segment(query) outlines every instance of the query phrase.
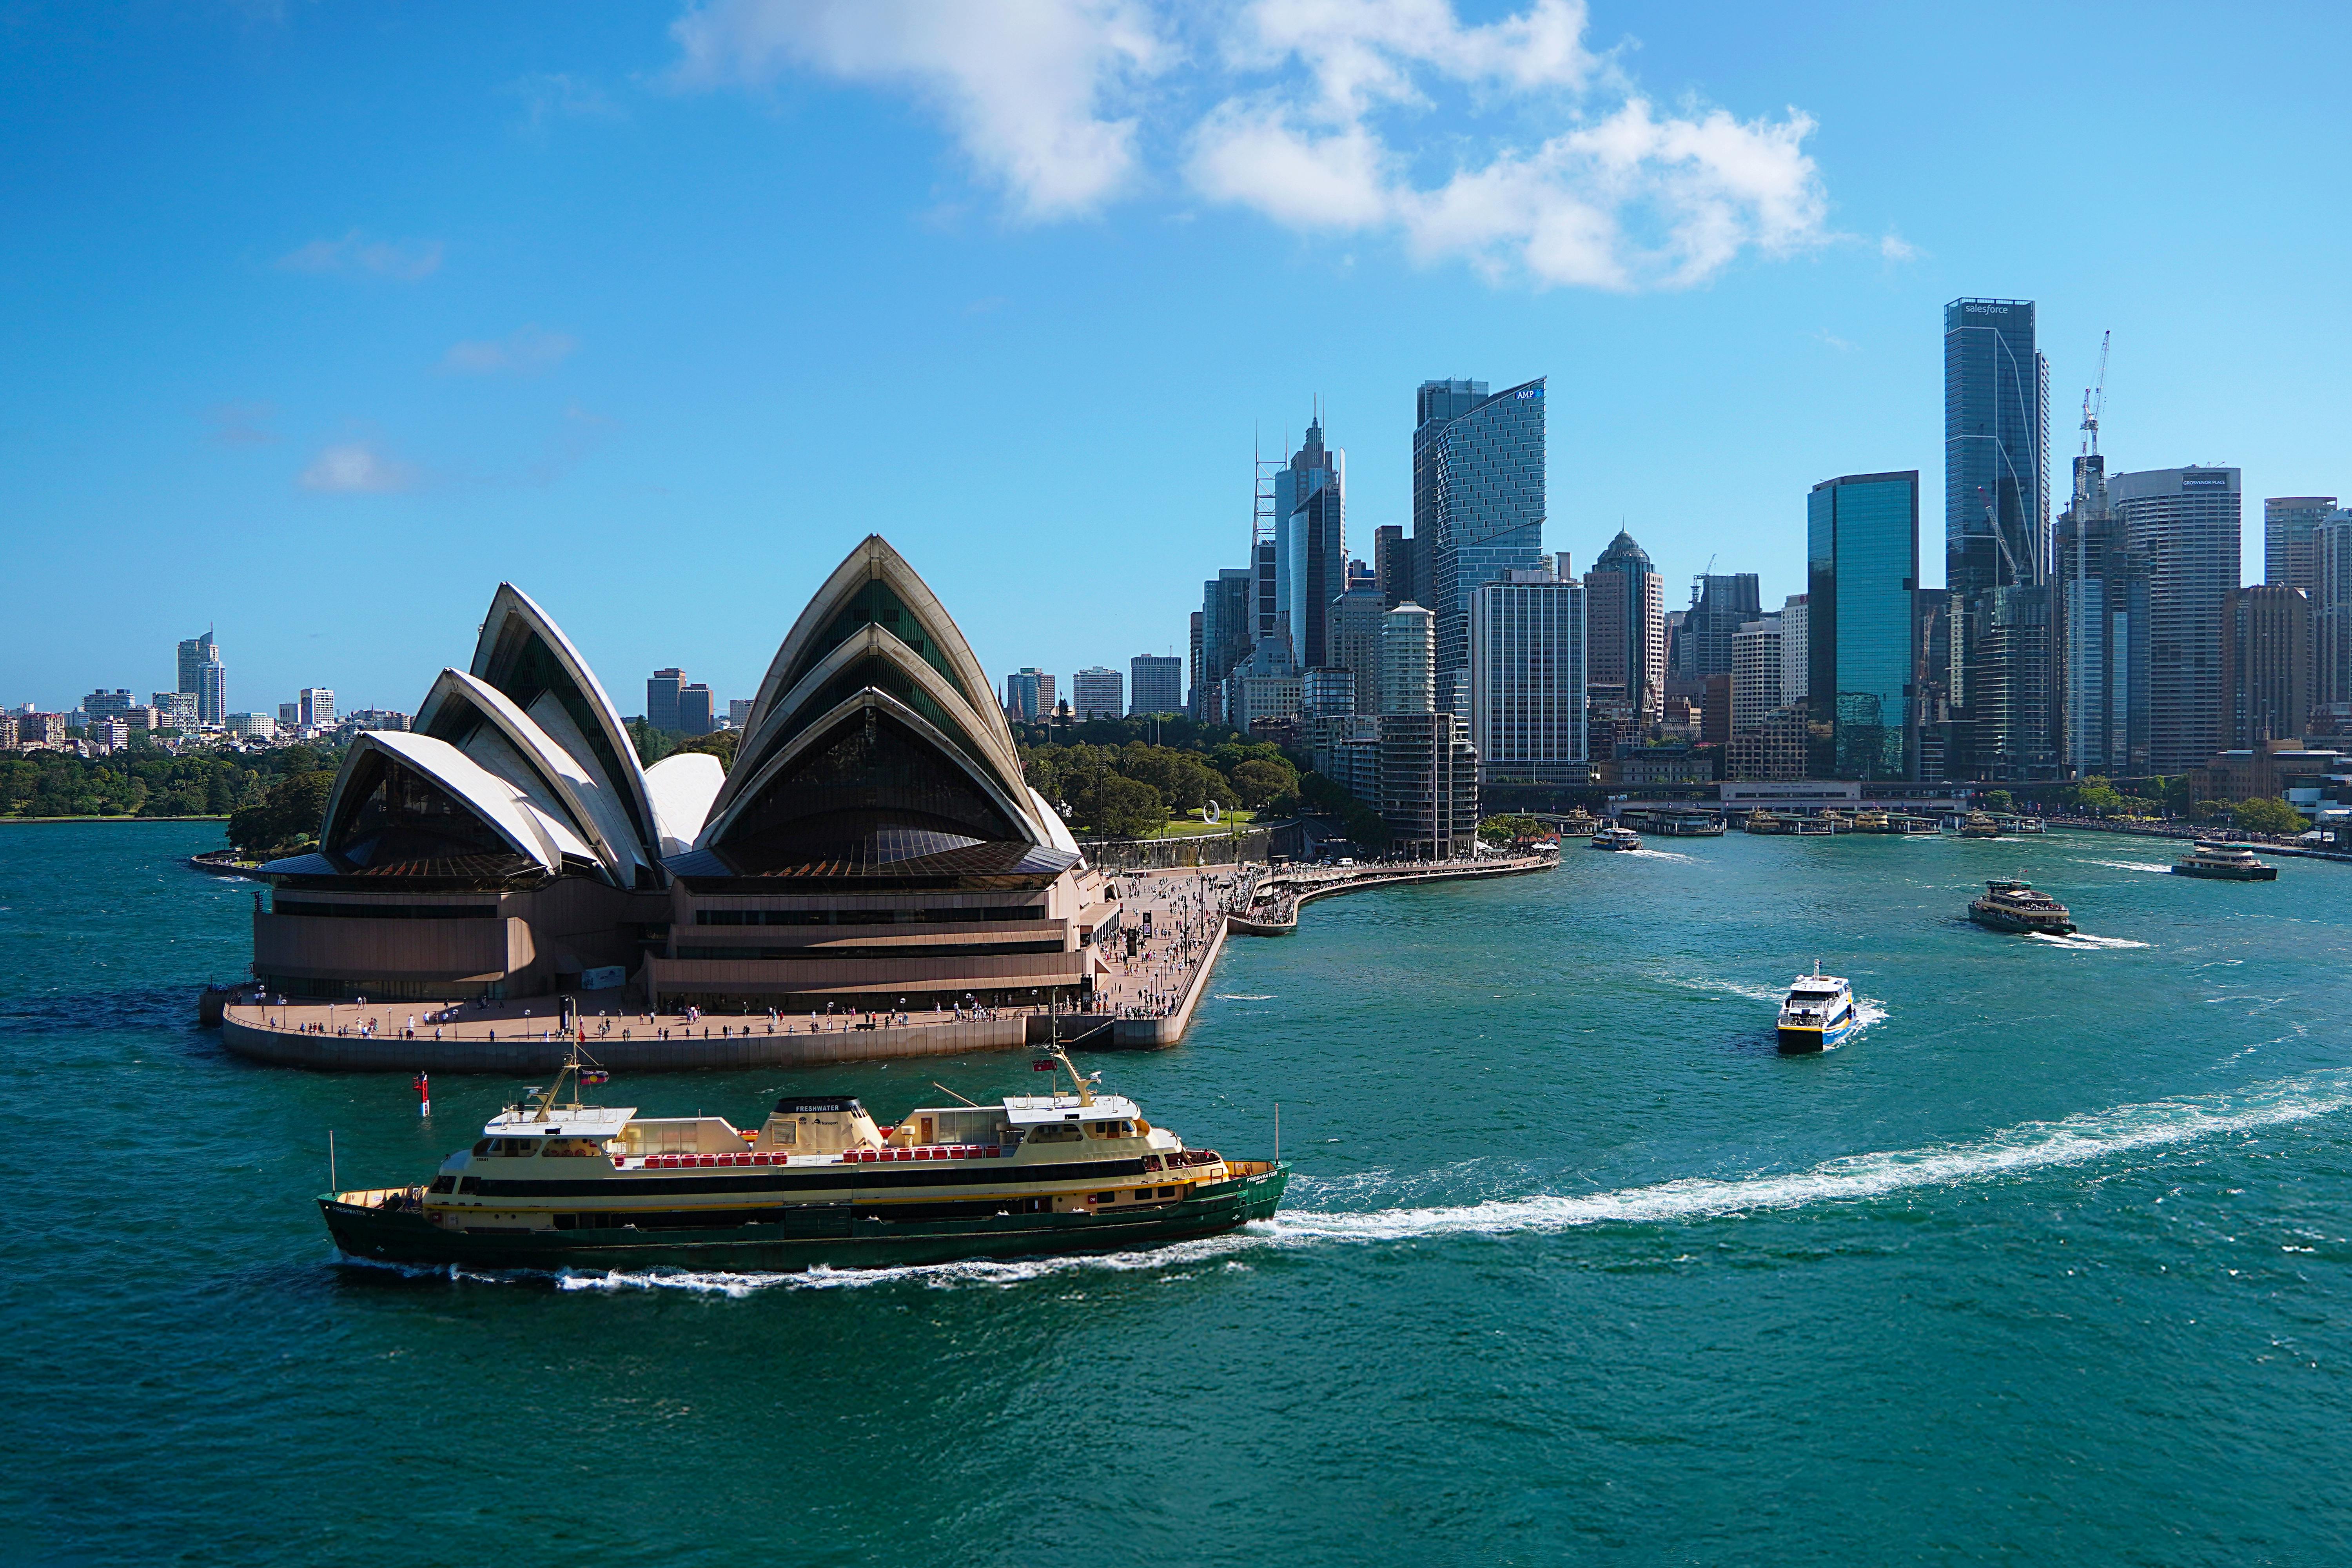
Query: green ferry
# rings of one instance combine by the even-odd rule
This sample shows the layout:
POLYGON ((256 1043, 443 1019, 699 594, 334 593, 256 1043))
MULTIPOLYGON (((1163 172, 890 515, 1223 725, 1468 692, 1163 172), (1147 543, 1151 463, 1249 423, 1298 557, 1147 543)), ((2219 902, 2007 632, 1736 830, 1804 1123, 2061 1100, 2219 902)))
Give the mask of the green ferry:
POLYGON ((356 1260, 498 1269, 604 1269, 663 1267, 759 1271, 898 1265, 1129 1249, 1220 1234, 1276 1213, 1290 1168, 1277 1161, 1229 1160, 1150 1124, 1131 1099, 1095 1091, 1099 1074, 1081 1076, 1057 1047, 1036 1064, 1056 1073, 1053 1093, 916 1109, 885 1128, 853 1096, 783 1096, 755 1130, 739 1130, 721 1117, 639 1118, 634 1109, 580 1103, 578 1083, 604 1078, 577 1049, 551 1086, 503 1109, 470 1148, 452 1154, 427 1184, 324 1193, 317 1201, 336 1247, 356 1260))

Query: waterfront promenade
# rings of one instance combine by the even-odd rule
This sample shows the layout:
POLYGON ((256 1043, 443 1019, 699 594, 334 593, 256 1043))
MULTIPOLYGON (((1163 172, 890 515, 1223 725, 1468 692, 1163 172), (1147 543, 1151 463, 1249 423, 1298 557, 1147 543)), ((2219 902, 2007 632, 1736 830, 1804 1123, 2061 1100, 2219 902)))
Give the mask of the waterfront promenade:
MULTIPOLYGON (((1055 1039, 1077 1048, 1153 1049, 1175 1045, 1188 1026, 1228 934, 1280 935, 1296 931, 1300 906, 1320 896, 1402 884, 1522 874, 1554 868, 1556 855, 1268 870, 1257 865, 1118 873, 1121 922, 1095 943, 1093 995, 1087 1007, 956 1008, 826 1014, 651 1014, 625 1005, 620 992, 578 995, 577 1016, 588 1052, 609 1068, 635 1071, 805 1065, 999 1050, 1055 1039)), ((337 1070, 537 1072, 561 1064, 571 1039, 559 997, 457 1004, 397 1001, 282 1002, 243 994, 222 1009, 223 1042, 234 1054, 275 1064, 337 1070)))

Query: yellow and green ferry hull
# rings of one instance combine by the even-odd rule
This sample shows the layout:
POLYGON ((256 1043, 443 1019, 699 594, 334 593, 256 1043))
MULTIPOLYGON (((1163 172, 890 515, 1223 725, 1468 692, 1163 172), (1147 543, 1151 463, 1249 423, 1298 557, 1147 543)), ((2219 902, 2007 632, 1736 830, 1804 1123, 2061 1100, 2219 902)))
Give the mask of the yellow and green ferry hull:
POLYGON ((1219 1235, 1275 1214, 1286 1185, 1289 1165, 1279 1163, 1265 1170, 1194 1187, 1183 1199, 1091 1212, 1011 1212, 1017 1204, 988 1215, 940 1214, 940 1208, 975 1206, 862 1201, 854 1196, 764 1210, 665 1215, 642 1228, 636 1221, 652 1215, 572 1215, 573 1228, 438 1225, 415 1207, 371 1207, 329 1193, 317 1200, 336 1246, 350 1258, 374 1262, 489 1269, 600 1270, 653 1268, 789 1272, 813 1268, 887 1267, 1064 1254, 1124 1251, 1219 1235))

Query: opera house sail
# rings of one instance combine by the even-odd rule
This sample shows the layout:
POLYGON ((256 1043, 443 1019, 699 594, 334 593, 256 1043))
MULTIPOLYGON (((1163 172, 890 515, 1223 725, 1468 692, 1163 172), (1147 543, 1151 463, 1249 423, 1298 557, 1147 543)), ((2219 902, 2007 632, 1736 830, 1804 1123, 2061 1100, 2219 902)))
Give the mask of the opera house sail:
POLYGON ((468 670, 444 669, 407 733, 367 731, 352 746, 331 793, 318 851, 267 865, 274 907, 256 913, 256 976, 289 996, 454 999, 612 990, 615 1010, 812 1011, 1074 1000, 1091 984, 1095 940, 1116 924, 1117 906, 1051 806, 1026 786, 1008 727, 968 646, 937 598, 887 543, 869 536, 835 569, 783 639, 747 720, 732 770, 697 752, 641 766, 622 717, 565 637, 526 595, 500 585, 468 670))

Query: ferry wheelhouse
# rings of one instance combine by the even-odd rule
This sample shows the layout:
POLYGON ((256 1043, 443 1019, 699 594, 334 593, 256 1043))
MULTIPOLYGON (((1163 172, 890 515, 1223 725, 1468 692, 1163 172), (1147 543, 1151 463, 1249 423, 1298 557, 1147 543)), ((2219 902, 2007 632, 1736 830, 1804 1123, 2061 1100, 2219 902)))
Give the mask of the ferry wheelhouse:
POLYGON ((1845 978, 1821 974, 1818 961, 1812 973, 1797 976, 1778 1014, 1778 1047, 1784 1053, 1819 1052, 1839 1045, 1855 1026, 1856 1011, 1850 984, 1845 978))
POLYGON ((1064 1252, 1112 1251, 1215 1234, 1274 1215, 1289 1171, 1276 1162, 1229 1160, 1151 1124, 1131 1099, 1100 1092, 1056 1049, 1040 1059, 1056 1073, 1055 1093, 913 1109, 894 1126, 881 1126, 856 1097, 783 1095, 755 1129, 739 1129, 721 1117, 657 1118, 562 1098, 566 1083, 602 1079, 577 1051, 551 1087, 505 1109, 423 1185, 327 1193, 317 1201, 338 1247, 357 1259, 500 1268, 669 1266, 764 1269, 916 1263, 1064 1252))

